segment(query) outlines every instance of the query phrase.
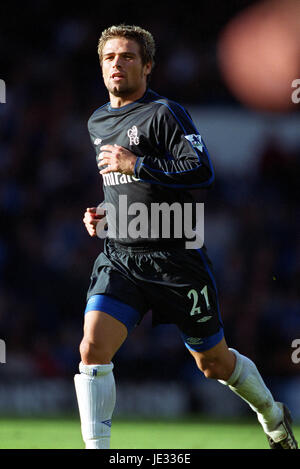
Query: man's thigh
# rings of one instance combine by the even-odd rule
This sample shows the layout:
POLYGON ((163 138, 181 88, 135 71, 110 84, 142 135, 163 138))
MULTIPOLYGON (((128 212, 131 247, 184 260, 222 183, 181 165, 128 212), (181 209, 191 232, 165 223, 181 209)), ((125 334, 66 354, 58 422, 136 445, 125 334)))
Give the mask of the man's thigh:
POLYGON ((179 250, 173 252, 152 254, 153 271, 152 275, 155 283, 147 282, 147 293, 149 293, 149 302, 152 310, 155 323, 173 323, 178 326, 185 340, 186 345, 197 350, 207 350, 220 342, 223 336, 223 324, 221 318, 216 287, 212 271, 205 256, 193 251, 179 250), (152 287, 155 294, 151 295, 152 287))
POLYGON ((132 276, 132 271, 134 267, 130 262, 129 256, 123 252, 119 254, 115 248, 114 250, 110 247, 110 251, 101 253, 95 261, 91 277, 90 285, 87 294, 87 302, 85 314, 90 310, 103 311, 109 314, 124 324, 129 332, 141 321, 144 315, 149 310, 149 306, 142 291, 138 285, 138 281, 132 276))

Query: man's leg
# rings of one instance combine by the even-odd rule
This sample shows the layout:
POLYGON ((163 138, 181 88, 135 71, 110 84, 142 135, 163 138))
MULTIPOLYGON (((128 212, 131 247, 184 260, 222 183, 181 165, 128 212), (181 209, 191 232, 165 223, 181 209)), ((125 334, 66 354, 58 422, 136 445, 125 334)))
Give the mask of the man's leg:
POLYGON ((278 424, 282 418, 282 410, 275 402, 270 392, 264 383, 258 371, 253 362, 246 357, 233 350, 228 348, 224 338, 216 346, 206 351, 198 352, 190 350, 196 361, 198 367, 204 373, 206 377, 216 379, 223 384, 228 385, 230 389, 238 395, 249 404, 252 409, 257 413, 259 421, 263 424, 265 430, 273 430, 278 424))
POLYGON ((81 427, 83 439, 85 443, 86 449, 108 449, 110 445, 110 431, 112 414, 115 406, 116 396, 112 359, 115 354, 127 337, 127 327, 121 322, 110 315, 100 311, 92 310, 85 313, 84 330, 84 335, 80 346, 81 362, 79 368, 80 372, 74 378, 81 422, 81 427))
MULTIPOLYGON (((254 363, 246 357, 238 353, 236 350, 228 348, 224 338, 219 343, 210 349, 205 351, 196 351, 189 349, 196 361, 197 365, 207 378, 217 379, 221 383, 228 386, 231 390, 249 404, 250 407, 257 413, 257 417, 265 432, 278 441, 291 438, 291 436, 285 427, 281 428, 279 424, 284 423, 283 404, 275 402, 272 395, 266 386, 254 363)), ((293 449, 295 442, 290 442, 293 449)))

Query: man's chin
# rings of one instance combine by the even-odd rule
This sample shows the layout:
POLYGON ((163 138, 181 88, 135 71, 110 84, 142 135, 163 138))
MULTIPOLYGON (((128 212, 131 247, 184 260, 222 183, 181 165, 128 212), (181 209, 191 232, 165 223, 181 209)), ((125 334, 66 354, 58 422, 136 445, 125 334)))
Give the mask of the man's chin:
POLYGON ((120 97, 124 95, 124 90, 122 90, 118 88, 115 87, 115 89, 114 87, 111 91, 110 89, 110 92, 113 96, 120 97))
POLYGON ((108 91, 114 96, 117 97, 123 97, 128 95, 133 91, 127 88, 117 87, 113 87, 113 88, 108 91))

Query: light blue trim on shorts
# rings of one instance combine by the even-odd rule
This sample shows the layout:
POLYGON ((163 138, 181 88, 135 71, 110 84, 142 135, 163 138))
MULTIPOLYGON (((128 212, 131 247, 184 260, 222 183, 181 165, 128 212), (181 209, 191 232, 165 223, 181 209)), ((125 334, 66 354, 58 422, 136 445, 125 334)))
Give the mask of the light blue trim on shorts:
POLYGON ((97 294, 90 297, 87 303, 86 308, 84 314, 90 311, 102 311, 108 314, 121 322, 125 325, 129 332, 132 330, 140 319, 141 315, 137 310, 130 306, 108 295, 102 294, 97 294))
POLYGON ((222 340, 224 336, 224 332, 223 328, 219 328, 221 329, 215 334, 204 338, 192 337, 188 335, 181 332, 182 337, 186 347, 190 350, 198 352, 205 351, 210 349, 216 345, 222 340))

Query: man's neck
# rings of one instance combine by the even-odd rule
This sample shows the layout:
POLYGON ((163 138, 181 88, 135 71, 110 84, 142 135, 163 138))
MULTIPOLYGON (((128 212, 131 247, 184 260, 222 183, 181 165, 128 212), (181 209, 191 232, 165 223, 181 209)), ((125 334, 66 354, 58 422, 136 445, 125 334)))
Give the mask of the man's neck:
POLYGON ((110 94, 112 93, 109 94, 110 98, 110 104, 112 108, 119 108, 131 103, 132 103, 142 98, 146 91, 147 87, 143 88, 143 89, 131 94, 132 95, 124 96, 117 96, 110 94))

